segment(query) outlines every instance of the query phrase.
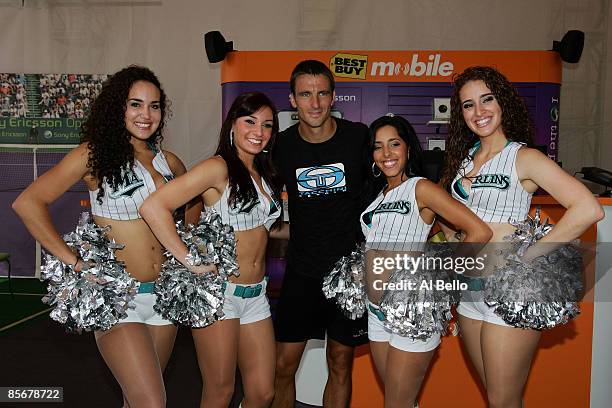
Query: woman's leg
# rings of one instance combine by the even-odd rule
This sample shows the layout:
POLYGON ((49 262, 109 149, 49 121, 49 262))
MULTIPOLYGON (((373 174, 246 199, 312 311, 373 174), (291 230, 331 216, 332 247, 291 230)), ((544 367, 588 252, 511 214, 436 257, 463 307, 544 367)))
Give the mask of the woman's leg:
POLYGON ((537 331, 503 326, 484 322, 482 326, 481 343, 488 402, 490 408, 520 408, 522 404, 522 397, 525 384, 527 380, 533 356, 537 348, 541 333, 537 331))
POLYGON ((271 317, 266 319, 240 326, 238 361, 245 395, 242 404, 242 408, 261 408, 270 406, 274 396, 275 348, 274 332, 271 317))
POLYGON ((385 378, 387 358, 389 348, 389 343, 385 341, 374 341, 370 340, 370 349, 372 358, 379 377, 384 384, 385 382, 385 378))
POLYGON ((121 323, 105 332, 96 332, 96 341, 101 354, 116 379, 120 385, 126 401, 130 408, 151 407, 165 407, 166 397, 161 368, 153 339, 146 325, 141 323, 121 323))
POLYGON ((423 380, 435 350, 420 352, 403 351, 389 345, 387 356, 385 382, 385 408, 413 407, 423 380))
POLYGON ((381 381, 385 384, 385 379, 387 356, 390 345, 389 344, 391 337, 391 332, 386 329, 380 319, 375 313, 374 311, 379 309, 368 299, 367 313, 368 315, 368 336, 371 354, 376 370, 381 381))
POLYGON ((486 380, 485 376, 481 345, 481 333, 484 321, 480 320, 472 319, 460 314, 458 316, 461 339, 471 361, 478 374, 483 385, 486 389, 486 380))
POLYGON ((172 353, 173 348, 177 332, 177 327, 171 324, 167 325, 147 325, 147 326, 152 338, 158 358, 162 374, 163 374, 169 359, 172 353))
POLYGON ((234 390, 236 363, 239 334, 239 320, 234 318, 218 321, 207 327, 203 328, 192 329, 192 333, 203 383, 201 402, 200 406, 208 408, 227 408, 231 400, 234 390))

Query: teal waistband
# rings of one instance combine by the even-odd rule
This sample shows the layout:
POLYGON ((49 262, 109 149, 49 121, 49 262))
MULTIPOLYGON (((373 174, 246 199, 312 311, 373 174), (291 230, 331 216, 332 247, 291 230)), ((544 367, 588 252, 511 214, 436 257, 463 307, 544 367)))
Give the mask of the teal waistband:
POLYGON ((138 292, 139 294, 144 293, 153 293, 155 286, 155 282, 141 282, 139 287, 138 292))
POLYGON ((462 274, 457 274, 457 280, 461 283, 466 283, 468 286, 468 290, 473 292, 480 291, 484 290, 484 279, 479 277, 471 277, 465 276, 462 274))
MULTIPOLYGON (((232 284, 234 287, 233 295, 238 297, 245 298, 253 298, 259 296, 262 292, 264 286, 260 283, 253 285, 248 285, 232 284)), ((223 284, 224 290, 227 286, 227 282, 223 284)))
POLYGON ((384 313, 378 308, 374 306, 370 303, 368 303, 368 308, 380 321, 384 321, 385 319, 384 313))

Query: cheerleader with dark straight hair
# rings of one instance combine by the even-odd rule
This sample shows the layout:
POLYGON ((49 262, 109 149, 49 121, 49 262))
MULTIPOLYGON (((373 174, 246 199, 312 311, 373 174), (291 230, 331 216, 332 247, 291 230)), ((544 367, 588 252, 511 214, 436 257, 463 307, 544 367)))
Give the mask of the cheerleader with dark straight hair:
MULTIPOLYGON (((237 259, 241 276, 232 278, 225 286, 224 318, 207 327, 192 329, 203 382, 201 407, 227 407, 233 394, 236 365, 240 368, 245 395, 243 407, 266 407, 271 404, 274 392, 275 345, 269 304, 266 296, 265 263, 266 245, 271 228, 280 214, 279 194, 280 188, 276 171, 272 164, 268 153, 278 132, 278 121, 274 106, 266 95, 255 92, 239 95, 232 105, 222 125, 217 155, 204 161, 151 196, 143 205, 140 211, 160 241, 176 258, 197 273, 207 272, 213 269, 209 266, 190 267, 185 260, 187 249, 177 234, 171 214, 177 208, 197 196, 201 196, 207 211, 217 211, 225 224, 233 226, 236 235, 237 259)), ((273 230, 279 236, 285 232, 273 230)))
MULTIPOLYGON (((379 194, 361 215, 361 227, 366 240, 366 275, 368 303, 368 334, 372 355, 377 371, 385 386, 385 407, 412 407, 417 397, 423 379, 447 322, 442 317, 437 328, 430 328, 429 334, 401 332, 392 326, 385 300, 388 296, 406 299, 412 298, 409 293, 400 294, 391 289, 385 290, 384 285, 394 278, 397 267, 390 269, 381 268, 380 260, 392 260, 399 256, 417 258, 423 256, 426 242, 435 219, 439 215, 459 225, 466 233, 463 242, 485 242, 491 237, 491 230, 463 205, 455 201, 441 188, 423 177, 423 154, 417 135, 408 121, 399 116, 389 114, 374 121, 370 127, 372 155, 372 172, 379 194)), ((411 327, 423 327, 424 322, 435 320, 435 316, 450 316, 450 302, 446 302, 446 311, 433 310, 445 305, 420 301, 420 306, 415 306, 416 300, 407 306, 423 312, 405 313, 405 319, 413 319, 406 324, 411 327)), ((410 278, 416 280, 417 286, 405 292, 420 292, 422 271, 409 271, 410 278)), ((414 299, 424 299, 421 295, 414 299)))

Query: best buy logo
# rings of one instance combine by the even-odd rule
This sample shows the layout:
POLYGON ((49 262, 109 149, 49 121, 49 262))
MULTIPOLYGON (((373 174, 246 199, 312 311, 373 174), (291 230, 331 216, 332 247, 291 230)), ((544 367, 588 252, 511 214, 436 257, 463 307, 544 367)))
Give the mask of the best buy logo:
POLYGON ((338 53, 331 58, 330 63, 330 68, 335 76, 340 77, 365 80, 368 60, 368 55, 361 55, 338 53))

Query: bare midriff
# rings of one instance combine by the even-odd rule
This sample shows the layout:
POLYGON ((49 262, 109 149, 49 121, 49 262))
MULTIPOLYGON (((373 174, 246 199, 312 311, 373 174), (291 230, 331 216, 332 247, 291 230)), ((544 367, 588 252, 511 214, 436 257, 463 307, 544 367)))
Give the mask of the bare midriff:
POLYGON ((513 234, 516 229, 515 227, 508 223, 486 223, 493 232, 493 235, 489 242, 504 242, 504 238, 508 236, 513 234))
POLYGON ((164 254, 164 249, 151 231, 145 221, 140 219, 126 221, 122 220, 115 220, 99 216, 94 216, 94 220, 96 224, 103 227, 109 225, 111 229, 107 234, 110 239, 114 239, 116 243, 125 245, 124 249, 118 250, 115 252, 117 259, 125 262, 127 272, 135 279, 141 282, 150 282, 156 280, 160 271, 161 265, 165 260, 164 254))
MULTIPOLYGON (((486 260, 485 265, 485 269, 473 275, 476 276, 485 276, 493 272, 497 268, 502 266, 506 263, 500 251, 504 246, 494 244, 506 243, 510 242, 505 238, 511 236, 517 228, 508 223, 486 222, 487 226, 492 230, 493 234, 487 245, 486 244, 478 254, 472 254, 476 257, 484 257, 486 260)), ((448 240, 452 242, 457 242, 456 237, 447 237, 448 240)))
POLYGON ((268 232, 263 225, 256 228, 248 230, 235 232, 237 253, 237 261, 239 266, 240 276, 230 278, 231 282, 242 284, 252 284, 260 282, 263 278, 265 274, 265 256, 268 239, 268 232))

